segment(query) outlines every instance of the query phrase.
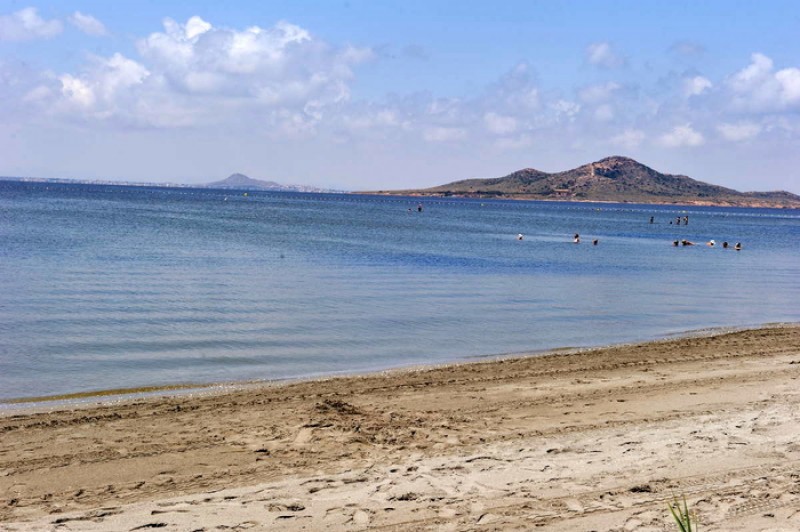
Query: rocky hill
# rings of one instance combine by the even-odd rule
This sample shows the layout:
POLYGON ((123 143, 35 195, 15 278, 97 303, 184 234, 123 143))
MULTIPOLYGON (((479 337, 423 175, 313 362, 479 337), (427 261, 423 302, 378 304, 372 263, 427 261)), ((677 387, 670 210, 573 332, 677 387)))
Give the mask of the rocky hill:
POLYGON ((555 173, 548 173, 529 168, 517 171, 500 178, 463 180, 427 189, 381 192, 380 193, 488 198, 573 200, 622 202, 774 207, 800 208, 800 196, 783 191, 773 192, 741 192, 731 189, 698 181, 683 175, 663 174, 630 158, 613 156, 571 170, 555 173))

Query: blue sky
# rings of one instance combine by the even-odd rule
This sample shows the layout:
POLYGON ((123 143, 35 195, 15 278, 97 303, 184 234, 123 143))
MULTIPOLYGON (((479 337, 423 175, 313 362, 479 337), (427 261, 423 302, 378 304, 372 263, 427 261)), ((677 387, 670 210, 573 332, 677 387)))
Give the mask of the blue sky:
POLYGON ((614 154, 627 155, 664 172, 677 173, 742 190, 786 189, 800 194, 800 4, 795 1, 740 2, 574 1, 441 2, 311 1, 233 2, 106 1, 34 2, 0 1, 0 175, 201 183, 239 172, 258 178, 352 190, 423 187, 471 177, 497 177, 526 166, 548 171, 564 170, 614 154))

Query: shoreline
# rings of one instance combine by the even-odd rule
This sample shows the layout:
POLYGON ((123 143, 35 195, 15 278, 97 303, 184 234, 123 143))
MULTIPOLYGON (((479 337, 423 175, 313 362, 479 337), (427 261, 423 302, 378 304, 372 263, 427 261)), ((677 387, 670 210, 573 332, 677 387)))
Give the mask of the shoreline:
POLYGON ((348 194, 384 197, 412 198, 455 199, 511 201, 555 202, 589 204, 593 203, 602 204, 641 205, 645 206, 649 205, 683 207, 710 207, 733 208, 770 209, 783 210, 800 210, 800 205, 757 201, 749 202, 745 201, 741 202, 709 201, 703 200, 647 201, 587 199, 540 197, 487 196, 464 194, 440 194, 434 193, 430 194, 395 192, 369 192, 348 192, 348 194))
POLYGON ((233 391, 313 382, 339 378, 366 377, 424 370, 441 369, 468 364, 478 364, 501 360, 574 354, 636 345, 644 343, 656 343, 684 339, 704 337, 735 332, 791 326, 800 326, 800 322, 770 322, 752 325, 706 327, 669 333, 650 338, 603 345, 585 346, 568 346, 516 352, 476 355, 428 364, 412 364, 371 369, 353 372, 346 371, 328 374, 312 374, 276 379, 260 379, 237 381, 217 381, 206 383, 181 383, 158 385, 145 385, 126 388, 114 388, 72 392, 52 395, 28 396, 0 399, 0 417, 25 413, 32 413, 60 408, 109 405, 149 398, 165 398, 189 395, 225 394, 233 391))
POLYGON ((208 393, 147 397, 0 416, 0 531, 163 529, 167 531, 232 528, 298 530, 451 530, 542 529, 555 531, 622 530, 662 531, 675 529, 666 507, 673 495, 685 496, 706 531, 800 530, 800 445, 795 442, 800 426, 800 323, 730 331, 699 331, 696 336, 558 352, 545 356, 513 357, 232 389, 208 393))

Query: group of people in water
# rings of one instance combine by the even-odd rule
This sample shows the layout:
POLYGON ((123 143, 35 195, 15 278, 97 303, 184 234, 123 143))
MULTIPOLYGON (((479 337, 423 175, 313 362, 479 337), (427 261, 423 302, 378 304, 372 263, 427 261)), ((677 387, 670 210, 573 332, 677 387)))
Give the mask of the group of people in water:
MULTIPOLYGON (((678 247, 679 245, 686 246, 691 246, 695 245, 695 243, 685 239, 681 240, 673 240, 673 247, 678 247)), ((742 247, 741 243, 738 242, 733 245, 733 249, 740 251, 742 247)), ((705 244, 710 247, 714 247, 717 243, 713 239, 705 244)), ((722 248, 727 249, 731 246, 729 244, 726 240, 722 244, 722 248)))
MULTIPOLYGON (((577 233, 576 233, 573 238, 573 242, 577 244, 581 242, 580 235, 577 233)), ((594 239, 592 242, 593 245, 598 245, 599 241, 598 239, 594 239)))
MULTIPOLYGON (((689 218, 687 214, 686 216, 680 217, 681 216, 675 218, 674 224, 677 225, 681 225, 683 222, 683 225, 688 225, 689 223, 689 218)), ((651 215, 649 223, 654 225, 655 221, 655 217, 651 215)), ((669 224, 673 226, 673 222, 671 219, 669 223, 669 224)))
MULTIPOLYGON (((581 242, 580 235, 576 233, 573 238, 573 242, 577 244, 581 242)), ((521 234, 521 233, 517 235, 516 239, 519 240, 523 240, 525 235, 521 234)), ((592 242, 593 245, 598 245, 599 243, 599 239, 594 239, 592 242)))
MULTIPOLYGON (((684 246, 693 246, 695 243, 686 239, 679 240, 677 239, 673 241, 673 247, 684 246)), ((689 216, 684 216, 675 218, 675 225, 681 225, 682 221, 684 226, 689 224, 689 216)), ((742 248, 742 244, 738 242, 733 245, 733 249, 740 251, 742 248)), ((716 246, 715 240, 711 239, 706 244, 707 246, 712 247, 716 246)), ((732 246, 725 240, 722 244, 722 248, 727 249, 732 246)), ((651 216, 649 222, 652 225, 655 221, 654 216, 651 216)), ((673 226, 673 221, 670 220, 669 224, 673 226)))
MULTIPOLYGON (((695 243, 686 239, 679 240, 677 239, 673 241, 673 247, 684 246, 694 246, 695 243)), ((738 251, 742 250, 742 244, 738 241, 732 246, 725 240, 721 245, 722 248, 727 249, 731 247, 735 250, 738 251)), ((676 218, 676 225, 681 225, 681 221, 684 225, 688 225, 689 221, 689 217, 687 216, 676 218)), ((573 243, 579 244, 581 241, 580 233, 575 233, 573 237, 573 243)), ((711 239, 706 244, 707 246, 712 247, 716 246, 715 240, 711 239)), ((518 240, 524 240, 524 235, 520 233, 516 238, 518 240)), ((593 245, 598 245, 600 239, 591 240, 593 245)), ((653 224, 655 220, 651 215, 649 223, 653 224)), ((673 221, 669 221, 670 225, 672 225, 673 221)))

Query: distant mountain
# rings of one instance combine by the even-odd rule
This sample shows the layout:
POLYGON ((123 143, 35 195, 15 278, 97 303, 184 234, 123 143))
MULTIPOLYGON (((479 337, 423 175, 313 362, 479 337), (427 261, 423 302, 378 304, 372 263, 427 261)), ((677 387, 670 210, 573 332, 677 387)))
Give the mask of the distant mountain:
POLYGON ((468 179, 426 189, 395 191, 380 191, 381 194, 399 194, 488 198, 573 200, 591 201, 741 206, 800 208, 800 196, 783 191, 771 192, 741 192, 731 189, 698 181, 683 175, 663 174, 628 157, 612 156, 571 170, 555 173, 548 173, 529 168, 520 170, 503 177, 486 179, 468 179))
POLYGON ((297 192, 329 192, 328 190, 304 185, 284 185, 271 181, 266 181, 254 179, 239 173, 235 173, 223 180, 206 184, 207 188, 216 188, 246 190, 292 191, 297 192))
POLYGON ((265 181, 254 179, 240 173, 234 173, 224 180, 212 182, 207 184, 207 187, 212 188, 250 189, 273 190, 279 190, 284 187, 278 183, 271 181, 265 181))

